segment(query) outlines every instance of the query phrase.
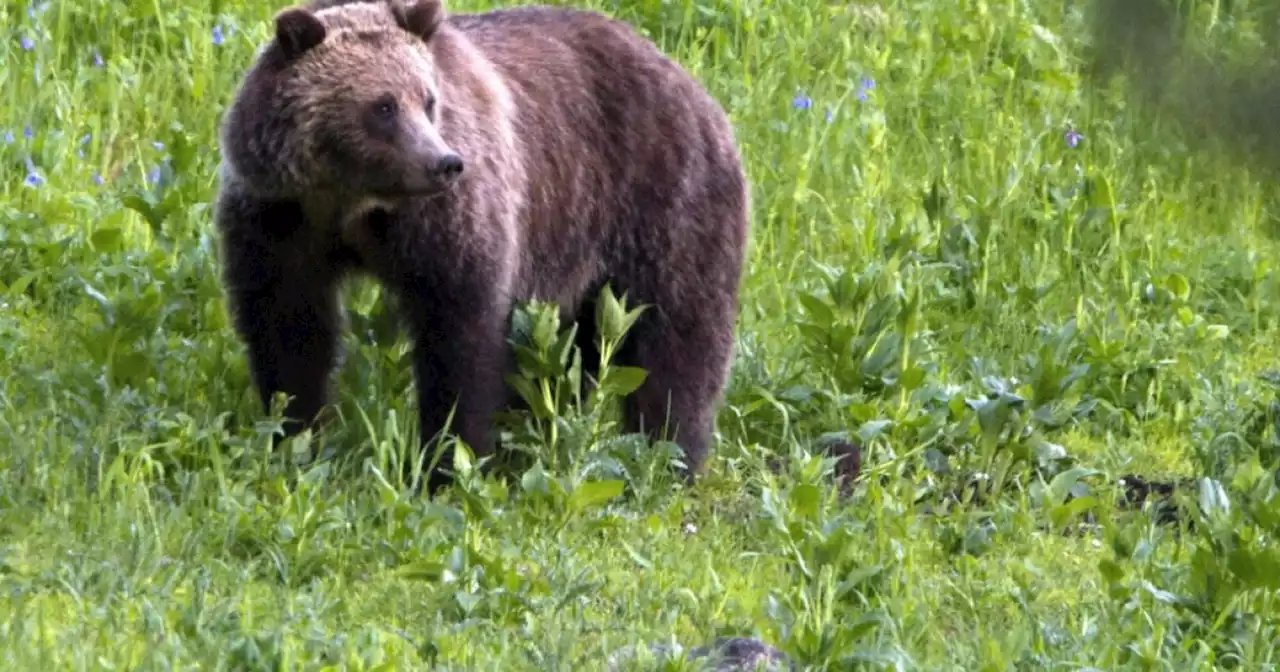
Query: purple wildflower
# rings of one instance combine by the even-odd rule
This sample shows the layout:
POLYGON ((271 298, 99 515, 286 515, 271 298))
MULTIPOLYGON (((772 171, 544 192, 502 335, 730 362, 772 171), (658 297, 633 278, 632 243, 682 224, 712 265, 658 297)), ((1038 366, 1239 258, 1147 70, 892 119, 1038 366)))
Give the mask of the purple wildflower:
POLYGON ((792 105, 797 109, 806 110, 812 108, 812 100, 805 94, 801 91, 793 98, 792 105))
POLYGON ((1064 135, 1064 138, 1069 148, 1075 149, 1084 138, 1082 134, 1073 129, 1068 129, 1064 135))
POLYGON ((12 131, 6 129, 1 136, 6 144, 13 144, 15 141, 15 137, 12 131))
POLYGON ((80 147, 77 149, 77 153, 80 158, 84 158, 85 155, 84 150, 84 146, 89 142, 91 137, 90 134, 86 134, 79 140, 80 147))
POLYGON ((33 188, 37 187, 44 183, 44 179, 38 172, 29 156, 28 156, 25 161, 28 174, 24 181, 24 185, 33 188))
POLYGON ((156 150, 161 151, 165 150, 165 145, 161 142, 157 141, 153 141, 153 146, 156 150))
POLYGON ((30 125, 27 125, 24 129, 24 137, 29 140, 34 137, 34 132, 30 125))
POLYGON ((94 59, 94 65, 97 67, 103 67, 104 63, 103 59, 99 51, 96 48, 93 55, 94 59))
POLYGON ((95 172, 92 179, 97 186, 101 186, 104 184, 104 180, 100 173, 95 172))
POLYGON ((225 40, 225 36, 221 25, 217 25, 212 30, 212 43, 216 46, 221 46, 225 40))
POLYGON ((35 44, 34 40, 30 37, 24 34, 20 39, 20 45, 23 50, 28 51, 32 50, 34 48, 35 44))
POLYGON ((155 166, 150 172, 149 176, 149 180, 152 184, 156 184, 160 181, 161 175, 161 170, 160 166, 155 166))
POLYGON ((834 111, 830 108, 826 108, 825 114, 825 118, 828 123, 832 123, 834 119, 834 111))
POLYGON ((874 89, 876 85, 874 79, 864 76, 860 82, 856 94, 859 101, 866 101, 870 90, 874 89))

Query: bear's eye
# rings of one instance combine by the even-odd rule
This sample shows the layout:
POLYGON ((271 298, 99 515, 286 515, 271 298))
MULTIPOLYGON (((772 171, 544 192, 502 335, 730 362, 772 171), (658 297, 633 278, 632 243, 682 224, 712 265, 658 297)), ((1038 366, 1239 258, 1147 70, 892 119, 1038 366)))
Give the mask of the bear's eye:
POLYGON ((397 111, 397 104, 395 99, 390 96, 384 96, 376 101, 374 105, 374 110, 377 115, 382 118, 387 119, 394 117, 397 111))
POLYGON ((428 116, 433 116, 436 108, 436 98, 428 96, 426 100, 424 106, 425 111, 428 116))

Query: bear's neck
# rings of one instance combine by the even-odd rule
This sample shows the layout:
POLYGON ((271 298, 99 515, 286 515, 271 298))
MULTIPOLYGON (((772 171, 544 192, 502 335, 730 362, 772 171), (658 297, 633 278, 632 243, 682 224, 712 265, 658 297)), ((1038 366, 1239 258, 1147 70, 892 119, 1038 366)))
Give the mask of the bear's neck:
POLYGON ((395 203, 374 197, 349 195, 333 192, 310 196, 303 204, 303 209, 312 228, 327 235, 340 235, 354 222, 361 220, 374 210, 382 209, 390 211, 395 208, 395 203))

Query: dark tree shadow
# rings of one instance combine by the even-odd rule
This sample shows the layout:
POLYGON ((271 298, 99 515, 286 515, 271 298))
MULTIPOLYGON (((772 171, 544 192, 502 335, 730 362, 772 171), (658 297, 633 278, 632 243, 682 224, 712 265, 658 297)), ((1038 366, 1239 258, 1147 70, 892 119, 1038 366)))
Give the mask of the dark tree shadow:
MULTIPOLYGON (((1264 172, 1272 179, 1280 176, 1280 59, 1277 53, 1280 31, 1271 28, 1264 51, 1232 59, 1225 54, 1209 54, 1185 36, 1189 34, 1185 13, 1199 3, 1194 0, 1094 0, 1089 7, 1092 34, 1085 70, 1085 80, 1098 87, 1114 75, 1124 75, 1138 102, 1185 129, 1187 144, 1194 151, 1224 151, 1237 161, 1264 172)), ((1220 4, 1219 19, 1228 23, 1248 19, 1263 30, 1278 25, 1280 2, 1254 2, 1245 10, 1228 1, 1220 4)))

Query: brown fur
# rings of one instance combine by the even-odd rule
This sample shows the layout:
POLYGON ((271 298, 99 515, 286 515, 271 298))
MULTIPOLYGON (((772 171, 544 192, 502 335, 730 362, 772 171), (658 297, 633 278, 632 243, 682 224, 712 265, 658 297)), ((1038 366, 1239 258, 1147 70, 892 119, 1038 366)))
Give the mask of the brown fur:
MULTIPOLYGON (((691 474, 703 467, 715 410, 729 368, 750 198, 729 123, 719 105, 685 72, 624 24, 592 12, 536 7, 447 16, 439 0, 393 5, 381 0, 317 0, 277 15, 277 37, 261 51, 223 123, 224 160, 216 221, 223 238, 225 282, 264 405, 276 389, 292 395, 287 433, 301 430, 330 400, 328 380, 335 362, 341 317, 336 288, 352 272, 369 272, 394 294, 415 344, 414 364, 423 439, 432 439, 457 401, 452 429, 481 455, 492 450, 491 414, 509 400, 502 374, 511 361, 504 334, 513 300, 535 297, 560 303, 566 317, 579 320, 587 367, 595 366, 592 300, 606 281, 632 301, 651 304, 628 337, 617 363, 646 368, 650 377, 625 404, 626 427, 672 438, 683 447, 691 474), (369 117, 370 102, 387 93, 394 97, 404 120, 391 137, 369 117), (466 166, 454 181, 439 185, 420 176, 449 150, 466 166), (420 117, 433 96, 436 108, 420 117)), ((449 480, 437 470, 428 481, 432 491, 449 480)))

